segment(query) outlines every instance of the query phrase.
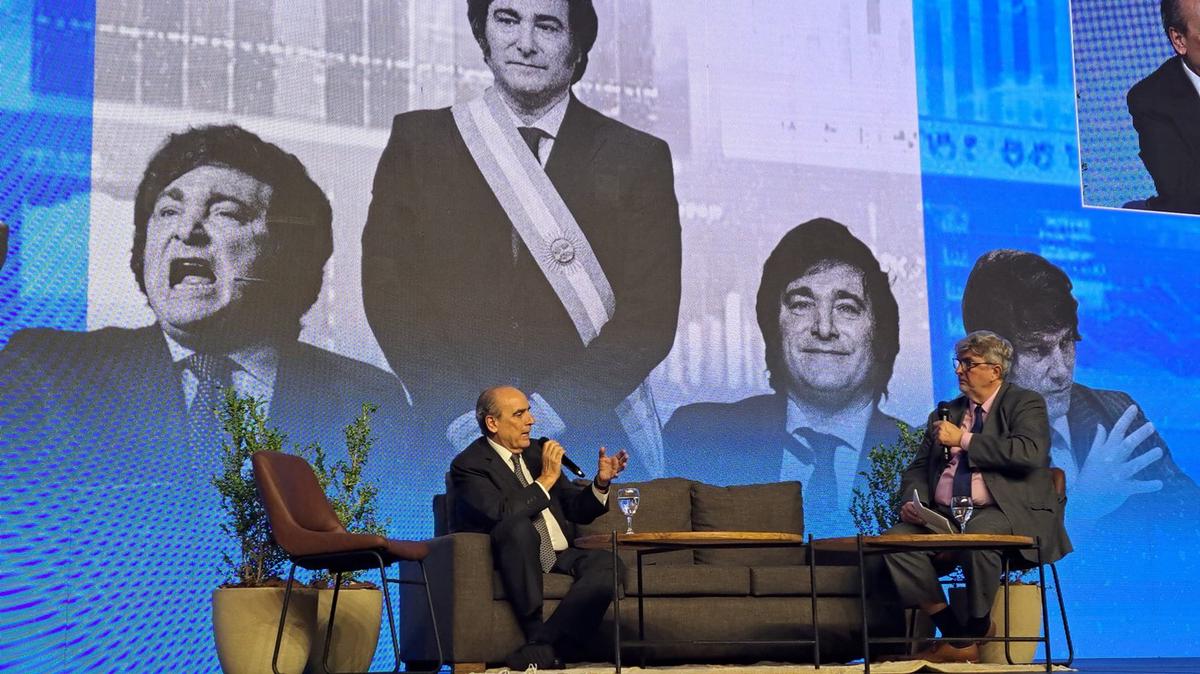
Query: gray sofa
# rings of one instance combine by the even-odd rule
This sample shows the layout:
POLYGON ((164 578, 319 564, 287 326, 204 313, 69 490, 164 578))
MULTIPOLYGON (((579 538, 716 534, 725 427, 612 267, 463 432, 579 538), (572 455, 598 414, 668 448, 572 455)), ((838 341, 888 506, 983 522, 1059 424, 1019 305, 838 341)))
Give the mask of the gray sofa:
MULTIPOLYGON (((622 636, 636 639, 638 596, 644 594, 646 639, 659 640, 768 640, 811 639, 812 631, 810 578, 803 549, 676 550, 644 557, 644 588, 637 587, 635 553, 624 551, 626 598, 620 603, 622 636)), ((446 658, 459 671, 476 671, 488 663, 498 663, 522 642, 522 636, 492 562, 489 538, 483 534, 437 535, 426 563, 446 658)), ((796 482, 727 487, 716 487, 676 477, 629 485, 641 488, 640 508, 633 522, 636 531, 775 531, 803 534, 801 484, 796 482)), ((819 557, 816 569, 822 662, 847 661, 861 653, 858 574, 846 561, 819 557)), ((666 644, 645 649, 627 649, 623 656, 628 662, 734 662, 775 661, 812 662, 812 645, 730 645, 666 644)), ((401 589, 401 651, 410 668, 437 659, 422 588, 405 584, 401 589)), ((872 600, 868 606, 872 636, 903 631, 902 613, 885 601, 872 600)), ((589 645, 588 660, 612 661, 612 612, 611 607, 594 643, 589 645)), ((624 520, 611 500, 609 513, 574 532, 578 536, 624 530, 624 520)), ((550 614, 569 586, 572 578, 559 574, 545 575, 546 616, 550 614)), ((445 525, 447 502, 441 497, 434 501, 439 534, 445 525)), ((406 578, 420 578, 415 563, 402 568, 406 578)), ((879 574, 869 573, 869 585, 879 574)))

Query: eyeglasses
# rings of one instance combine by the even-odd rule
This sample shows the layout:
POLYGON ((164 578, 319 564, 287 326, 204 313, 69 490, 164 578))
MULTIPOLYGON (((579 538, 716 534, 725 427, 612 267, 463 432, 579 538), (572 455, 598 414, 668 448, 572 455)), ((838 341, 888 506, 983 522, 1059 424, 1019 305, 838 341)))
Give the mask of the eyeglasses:
POLYGON ((994 365, 996 364, 984 361, 974 362, 968 359, 962 359, 955 357, 952 359, 953 367, 956 371, 960 368, 965 372, 969 371, 976 366, 985 365, 994 365))

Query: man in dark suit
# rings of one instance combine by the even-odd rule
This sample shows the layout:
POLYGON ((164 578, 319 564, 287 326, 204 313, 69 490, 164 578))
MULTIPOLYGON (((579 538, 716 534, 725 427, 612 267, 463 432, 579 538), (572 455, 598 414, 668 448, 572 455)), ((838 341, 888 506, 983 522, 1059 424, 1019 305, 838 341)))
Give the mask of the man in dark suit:
MULTIPOLYGON (((937 411, 930 414, 928 434, 901 478, 902 522, 888 530, 887 534, 929 534, 911 501, 914 491, 922 503, 954 521, 950 507, 955 497, 970 497, 974 512, 966 523, 966 533, 1013 534, 1039 538, 1044 562, 1054 562, 1072 549, 1061 523, 1061 511, 1049 470, 1049 431, 1045 402, 1041 395, 1005 381, 1012 363, 1012 346, 1003 338, 987 330, 970 333, 956 344, 954 365, 962 396, 949 403, 949 420, 939 420, 937 411)), ((961 623, 947 603, 930 553, 916 552, 885 555, 885 563, 904 606, 916 606, 929 615, 944 638, 960 637, 960 642, 940 642, 916 656, 934 662, 978 662, 979 643, 971 640, 994 632, 989 611, 1001 582, 1002 560, 999 552, 990 550, 957 553, 967 583, 967 621, 961 623)), ((1029 563, 1037 562, 1036 551, 1022 552, 1029 563)))
MULTIPOLYGON (((363 290, 365 313, 389 363, 413 393, 414 405, 427 424, 427 442, 449 453, 469 441, 475 424, 461 404, 491 382, 510 381, 526 390, 546 428, 569 444, 621 444, 621 421, 614 412, 667 354, 674 340, 680 293, 680 229, 669 149, 664 142, 598 113, 572 96, 570 86, 582 77, 598 26, 591 0, 469 0, 467 16, 496 83, 483 98, 501 101, 496 123, 511 130, 521 127, 520 155, 507 158, 514 164, 536 157, 532 165, 579 226, 574 232, 532 249, 479 166, 452 109, 414 111, 398 115, 378 166, 363 242, 363 290), (554 285, 580 263, 588 247, 611 290, 610 315, 593 335, 584 336, 577 325, 579 305, 562 300, 554 285)), ((483 140, 506 142, 498 132, 483 135, 483 140)), ((521 198, 537 196, 526 188, 513 188, 521 198)))
POLYGON ((1134 85, 1127 94, 1127 106, 1139 138, 1140 156, 1156 187, 1157 195, 1147 199, 1147 207, 1153 210, 1195 214, 1200 213, 1200 5, 1192 0, 1161 0, 1161 11, 1164 29, 1177 55, 1167 60, 1154 72, 1134 85))
MULTIPOLYGON (((49 566, 102 580, 91 584, 70 583, 69 604, 58 607, 66 624, 80 624, 78 606, 139 605, 155 594, 161 611, 184 616, 207 604, 210 591, 220 582, 216 563, 232 543, 220 529, 219 497, 210 480, 220 467, 220 443, 229 441, 213 414, 225 386, 262 400, 271 424, 286 433, 290 444, 320 443, 336 459, 345 444, 342 431, 368 402, 381 406, 372 422, 377 453, 400 453, 403 392, 397 378, 372 366, 299 342, 302 315, 316 301, 332 246, 331 207, 298 158, 236 126, 214 126, 172 134, 150 160, 135 195, 131 269, 155 316, 155 324, 133 329, 111 327, 85 332, 33 328, 15 333, 0 355, 0 455, 13 473, 10 488, 29 497, 34 513, 62 512, 54 528, 33 527, 44 538, 30 545, 55 561, 54 546, 70 563, 49 566)), ((67 640, 81 663, 126 655, 129 641, 93 637, 94 630, 69 630, 67 640)), ((123 616, 122 629, 134 632, 154 631, 153 612, 147 618, 123 616)), ((194 646, 163 639, 162 650, 194 661, 194 646)), ((391 497, 385 496, 381 509, 388 514, 391 497)))
POLYGON ((190 452, 190 461, 210 461, 217 452, 211 411, 223 387, 262 399, 270 418, 301 444, 316 439, 340 445, 341 428, 356 416, 363 401, 383 406, 377 418, 393 443, 404 392, 396 378, 374 367, 298 342, 302 316, 319 297, 325 264, 332 252, 332 213, 326 196, 296 157, 236 126, 209 126, 171 135, 150 160, 136 193, 131 269, 157 320, 153 325, 135 329, 107 328, 85 333, 38 329, 17 332, 0 356, 5 419, 39 420, 33 426, 9 425, 43 433, 58 429, 85 443, 97 442, 103 452, 145 458, 144 449, 161 455, 160 442, 170 440, 173 452, 190 452), (143 433, 158 440, 153 444, 116 442, 143 433))
POLYGON ((869 465, 868 454, 873 447, 897 441, 897 420, 881 412, 878 404, 886 392, 899 348, 899 311, 887 277, 871 250, 843 225, 827 219, 817 219, 799 225, 784 236, 765 262, 757 297, 757 318, 766 346, 766 361, 774 394, 757 396, 732 403, 698 403, 678 409, 664 430, 668 474, 715 482, 768 482, 794 478, 804 483, 805 529, 819 536, 841 535, 853 529, 848 513, 853 488, 869 465))
POLYGON ((1046 401, 1051 429, 1051 461, 1064 471, 1071 499, 1065 518, 1076 540, 1094 531, 1111 544, 1113 532, 1124 530, 1139 538, 1148 523, 1161 524, 1175 516, 1187 520, 1194 535, 1200 487, 1178 467, 1166 443, 1139 405, 1125 392, 1092 388, 1075 381, 1076 346, 1080 339, 1078 309, 1071 280, 1064 271, 1036 253, 1007 249, 988 251, 977 260, 967 280, 962 299, 963 326, 969 331, 990 330, 1010 339, 1015 351, 1010 381, 1041 394, 1046 401))
POLYGON ((475 418, 483 435, 461 452, 451 464, 453 530, 490 534, 494 557, 504 588, 528 642, 507 658, 510 667, 521 670, 532 664, 544 669, 563 667, 555 648, 583 643, 594 633, 612 598, 612 555, 602 551, 585 551, 570 547, 575 523, 589 523, 606 511, 611 482, 624 468, 628 458, 624 450, 609 458, 601 447, 596 476, 589 489, 572 484, 561 472, 564 449, 556 440, 532 440, 530 434, 535 418, 525 394, 514 387, 500 386, 482 391, 475 406, 475 418), (571 574, 576 579, 549 620, 542 620, 543 572, 571 574))

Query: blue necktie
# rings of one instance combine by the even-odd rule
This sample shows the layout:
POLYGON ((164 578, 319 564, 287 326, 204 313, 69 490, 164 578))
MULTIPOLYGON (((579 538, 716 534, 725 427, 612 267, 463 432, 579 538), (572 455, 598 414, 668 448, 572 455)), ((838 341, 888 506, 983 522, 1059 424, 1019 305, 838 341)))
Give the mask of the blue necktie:
MULTIPOLYGON (((958 465, 953 480, 953 496, 971 496, 971 471, 969 467, 968 452, 964 450, 958 454, 958 465)), ((981 405, 975 405, 971 430, 972 434, 981 433, 983 426, 983 411, 981 405)))

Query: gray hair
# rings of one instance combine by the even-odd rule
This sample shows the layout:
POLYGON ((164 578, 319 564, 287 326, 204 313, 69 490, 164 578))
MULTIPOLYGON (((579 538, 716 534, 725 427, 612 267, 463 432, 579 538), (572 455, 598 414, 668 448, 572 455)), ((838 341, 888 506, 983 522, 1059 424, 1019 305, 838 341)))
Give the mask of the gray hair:
POLYGON ((506 387, 500 386, 494 386, 486 389, 480 393, 475 406, 475 417, 479 427, 483 435, 487 436, 489 432, 486 425, 487 416, 500 417, 500 410, 496 398, 496 394, 498 390, 506 387))
POLYGON ((1001 379, 1006 378, 1010 370, 1013 358, 1013 346, 1007 339, 994 332, 986 330, 978 330, 970 333, 955 343, 955 355, 971 352, 981 357, 987 362, 1001 366, 1001 379))

